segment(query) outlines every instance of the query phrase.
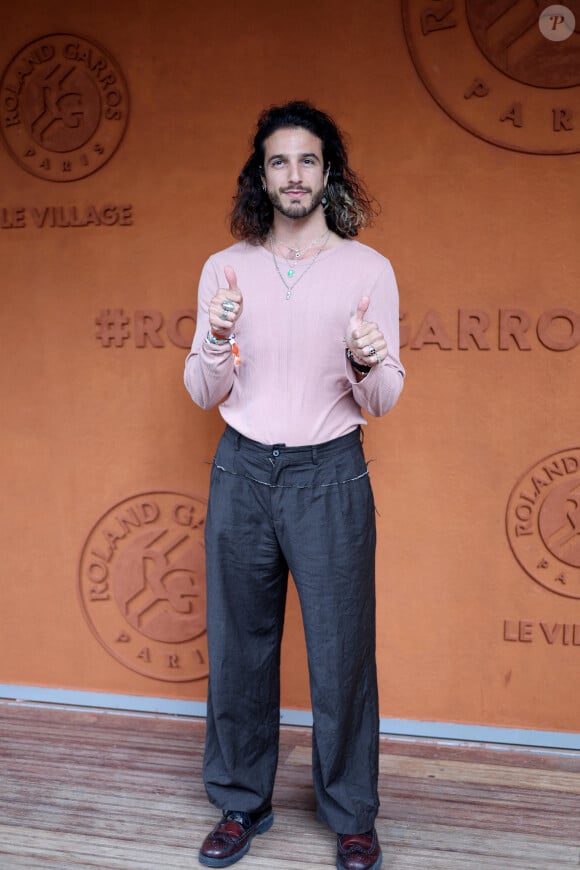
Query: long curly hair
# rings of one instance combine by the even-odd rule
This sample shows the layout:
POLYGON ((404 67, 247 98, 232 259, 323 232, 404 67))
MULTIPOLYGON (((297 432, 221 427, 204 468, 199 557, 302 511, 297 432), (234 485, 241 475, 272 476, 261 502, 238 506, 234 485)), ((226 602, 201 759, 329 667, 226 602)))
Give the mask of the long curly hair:
POLYGON ((378 212, 378 207, 366 190, 362 181, 348 165, 348 157, 343 135, 332 118, 305 101, 293 101, 284 105, 271 107, 263 111, 258 119, 256 133, 253 140, 253 150, 238 178, 238 187, 233 199, 233 206, 230 218, 230 229, 234 238, 258 245, 264 241, 273 223, 273 207, 267 194, 263 189, 265 142, 267 138, 280 128, 303 127, 321 140, 324 166, 330 168, 325 194, 328 203, 324 206, 327 226, 342 238, 355 238, 364 226, 369 226, 378 212))

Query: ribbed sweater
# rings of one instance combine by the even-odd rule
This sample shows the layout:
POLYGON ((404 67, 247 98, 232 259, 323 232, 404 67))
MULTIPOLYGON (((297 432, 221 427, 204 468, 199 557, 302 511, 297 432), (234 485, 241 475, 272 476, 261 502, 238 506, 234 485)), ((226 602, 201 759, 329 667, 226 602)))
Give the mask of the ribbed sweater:
POLYGON ((319 444, 341 436, 366 423, 361 408, 374 417, 383 415, 394 406, 402 390, 405 372, 399 358, 399 313, 397 284, 390 262, 375 250, 354 240, 342 240, 332 248, 323 251, 311 267, 308 259, 297 265, 295 279, 286 278, 287 262, 279 257, 279 268, 289 285, 295 285, 290 299, 275 267, 271 251, 242 241, 211 256, 204 265, 199 283, 197 324, 191 350, 185 361, 184 382, 194 402, 206 410, 218 405, 224 421, 244 435, 260 443, 296 446, 319 444), (388 356, 358 383, 345 354, 344 340, 349 322, 363 296, 371 297, 365 320, 376 322, 387 340, 388 356), (208 309, 212 298, 220 287, 228 288, 223 267, 233 267, 243 299, 243 311, 234 327, 242 363, 235 367, 230 345, 215 346, 205 340, 209 327, 208 309), (298 274, 308 268, 297 284, 298 274))

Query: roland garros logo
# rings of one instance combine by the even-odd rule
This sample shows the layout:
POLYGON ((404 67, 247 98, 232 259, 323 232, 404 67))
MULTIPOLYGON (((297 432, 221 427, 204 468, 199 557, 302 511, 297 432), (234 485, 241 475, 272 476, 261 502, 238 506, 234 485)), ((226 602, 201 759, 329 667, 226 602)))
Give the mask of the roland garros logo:
POLYGON ((506 518, 508 539, 513 552, 521 567, 536 581, 549 590, 563 596, 580 599, 580 447, 555 453, 541 460, 527 471, 516 484, 509 499, 506 518))
POLYGON ((0 84, 1 132, 9 152, 21 167, 38 177, 61 182, 78 180, 100 169, 113 155, 122 140, 127 124, 129 108, 128 92, 121 69, 109 53, 92 41, 72 34, 52 34, 35 39, 16 54, 5 69, 0 84))
POLYGON ((204 678, 208 675, 205 606, 205 557, 203 535, 206 513, 206 501, 187 495, 170 492, 153 492, 131 497, 107 511, 92 529, 83 548, 80 562, 79 585, 82 608, 91 630, 105 649, 123 665, 143 675, 159 680, 181 682, 204 678))
POLYGON ((471 133, 498 146, 513 150, 539 154, 568 154, 580 151, 580 0, 569 0, 564 4, 554 4, 539 0, 402 0, 404 30, 411 56, 418 73, 431 95, 448 115, 471 133))

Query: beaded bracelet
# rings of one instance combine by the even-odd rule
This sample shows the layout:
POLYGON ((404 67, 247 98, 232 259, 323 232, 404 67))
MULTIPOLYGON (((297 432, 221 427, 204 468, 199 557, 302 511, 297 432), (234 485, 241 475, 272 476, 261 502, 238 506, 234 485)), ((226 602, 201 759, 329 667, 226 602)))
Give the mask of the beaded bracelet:
POLYGON ((210 330, 209 330, 206 336, 206 342, 216 345, 223 345, 229 343, 229 338, 223 338, 215 334, 210 330))
POLYGON ((231 333, 228 337, 224 338, 216 334, 211 330, 209 330, 205 339, 208 344, 219 345, 230 344, 234 358, 234 365, 241 365, 241 359, 238 346, 235 340, 235 334, 231 333))

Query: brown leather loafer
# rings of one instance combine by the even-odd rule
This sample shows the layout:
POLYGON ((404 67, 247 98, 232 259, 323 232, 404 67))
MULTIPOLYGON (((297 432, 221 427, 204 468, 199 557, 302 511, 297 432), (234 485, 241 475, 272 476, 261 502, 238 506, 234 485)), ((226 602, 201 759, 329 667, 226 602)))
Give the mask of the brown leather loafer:
POLYGON ((264 833, 272 827, 274 816, 272 810, 269 808, 263 812, 258 814, 235 811, 223 811, 222 819, 212 830, 204 840, 199 853, 199 862, 205 866, 214 867, 226 867, 240 860, 248 852, 252 840, 255 835, 264 833))
POLYGON ((364 834, 351 834, 337 835, 337 870, 379 870, 382 864, 382 854, 375 828, 364 834))

